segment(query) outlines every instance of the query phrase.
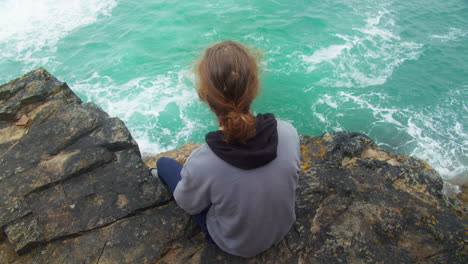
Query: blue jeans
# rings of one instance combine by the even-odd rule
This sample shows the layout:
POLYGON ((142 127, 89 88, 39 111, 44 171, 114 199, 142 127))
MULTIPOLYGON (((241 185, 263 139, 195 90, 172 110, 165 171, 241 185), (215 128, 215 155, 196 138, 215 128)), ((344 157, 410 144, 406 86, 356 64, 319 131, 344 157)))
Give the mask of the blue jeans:
MULTIPOLYGON (((178 183, 181 179, 180 173, 183 167, 183 166, 174 159, 165 157, 160 157, 156 163, 158 175, 167 186, 171 193, 173 193, 178 183)), ((192 215, 192 219, 197 223, 203 233, 204 232, 206 235, 206 241, 209 243, 214 243, 208 231, 206 223, 206 217, 211 205, 198 214, 192 215)))

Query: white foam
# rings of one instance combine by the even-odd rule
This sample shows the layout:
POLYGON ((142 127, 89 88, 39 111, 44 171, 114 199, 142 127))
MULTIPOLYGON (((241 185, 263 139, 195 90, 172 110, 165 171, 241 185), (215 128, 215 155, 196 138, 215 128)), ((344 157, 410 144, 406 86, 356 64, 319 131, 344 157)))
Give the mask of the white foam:
POLYGON ((369 109, 376 120, 372 126, 383 124, 393 124, 396 129, 409 135, 411 139, 405 142, 402 142, 400 146, 391 146, 383 142, 376 142, 394 148, 411 149, 405 154, 415 156, 426 161, 438 171, 444 179, 454 184, 460 185, 468 183, 468 161, 466 154, 468 150, 468 135, 465 129, 456 116, 451 113, 453 104, 457 104, 460 109, 466 109, 466 105, 460 106, 460 96, 466 96, 466 88, 454 89, 451 92, 440 105, 434 107, 421 109, 403 109, 381 106, 385 101, 380 95, 373 93, 366 95, 355 95, 349 92, 340 92, 339 97, 335 100, 344 111, 351 108, 349 104, 358 106, 357 109, 369 109))
POLYGON ((194 132, 206 130, 207 126, 195 117, 198 113, 191 113, 193 104, 200 104, 194 88, 194 74, 190 71, 185 69, 177 72, 171 72, 153 77, 139 77, 122 84, 118 84, 109 77, 95 73, 88 79, 71 84, 72 89, 78 93, 84 95, 86 101, 91 101, 99 105, 111 116, 117 116, 123 120, 138 143, 142 153, 155 154, 174 148, 183 143, 187 142, 194 132), (169 118, 160 114, 170 110, 174 103, 177 107, 179 120, 175 123, 181 123, 181 128, 172 129, 159 125, 161 118, 169 118), (156 138, 152 135, 157 134, 156 138))
POLYGON ((429 37, 436 39, 438 39, 443 42, 451 41, 455 41, 459 39, 460 38, 467 37, 468 35, 468 31, 464 31, 460 29, 456 28, 450 28, 446 34, 438 35, 440 34, 433 34, 429 37))
POLYGON ((318 103, 321 104, 326 104, 331 107, 336 109, 338 106, 336 102, 334 101, 333 100, 331 96, 327 94, 318 99, 318 103))
POLYGON ((324 116, 323 115, 323 114, 316 112, 314 112, 314 114, 322 123, 326 123, 326 120, 324 116))
POLYGON ((312 71, 316 69, 317 65, 323 62, 327 62, 331 63, 333 59, 337 57, 342 54, 345 49, 349 49, 353 48, 351 43, 347 43, 343 45, 333 45, 323 48, 320 49, 316 51, 310 56, 301 56, 302 60, 306 62, 311 64, 311 66, 309 66, 307 70, 308 72, 312 71))
POLYGON ((205 37, 209 37, 218 35, 218 33, 214 27, 212 30, 202 35, 205 37))
POLYGON ((337 118, 335 118, 336 111, 339 106, 335 99, 331 95, 325 94, 318 99, 312 105, 311 109, 313 114, 318 120, 317 124, 320 124, 320 130, 329 132, 336 131, 340 131, 344 129, 341 126, 337 121, 337 118))
POLYGON ((110 15, 112 8, 116 6, 116 0, 43 0, 39 1, 35 0, 8 0, 0 2, 0 46, 2 50, 0 54, 0 62, 9 58, 13 60, 23 62, 28 70, 34 67, 43 66, 54 58, 54 54, 58 41, 77 28, 94 23, 100 15, 110 15))
MULTIPOLYGON (((343 98, 345 102, 351 99, 354 103, 358 104, 360 108, 369 109, 371 110, 374 117, 377 121, 377 123, 381 123, 392 124, 400 128, 405 126, 400 122, 395 119, 394 115, 399 112, 408 110, 404 109, 399 109, 384 107, 379 106, 381 105, 374 105, 370 103, 366 100, 361 98, 360 96, 356 96, 346 92, 340 92, 339 95, 343 98)), ((376 96, 382 99, 381 95, 374 93, 370 93, 369 96, 376 96)))
POLYGON ((465 127, 466 117, 454 115, 453 109, 460 109, 460 113, 468 112, 467 104, 460 98, 465 98, 468 91, 468 85, 460 87, 451 87, 448 95, 444 96, 439 105, 423 108, 414 109, 410 108, 398 108, 388 104, 387 96, 374 92, 363 94, 342 91, 333 96, 329 94, 322 95, 312 104, 311 109, 315 118, 314 122, 323 131, 338 131, 351 128, 342 126, 339 120, 347 120, 355 118, 354 114, 357 110, 360 114, 370 114, 373 121, 360 131, 370 135, 379 146, 394 150, 400 153, 417 157, 426 161, 439 172, 446 182, 446 192, 456 192, 458 188, 449 184, 461 185, 468 184, 468 158, 466 154, 468 150, 468 134, 465 127), (402 133, 397 136, 401 141, 387 142, 385 136, 381 138, 379 133, 373 133, 374 128, 383 126, 389 124, 396 133, 402 133))
POLYGON ((368 13, 365 19, 365 26, 353 28, 355 34, 352 35, 338 32, 334 35, 343 40, 344 43, 334 44, 320 48, 311 55, 298 55, 305 65, 308 72, 319 70, 326 71, 329 77, 321 79, 318 83, 318 85, 329 87, 363 87, 384 84, 398 66, 407 60, 414 60, 418 58, 422 51, 423 44, 407 41, 402 41, 400 37, 396 32, 393 12, 383 9, 381 11, 368 13))

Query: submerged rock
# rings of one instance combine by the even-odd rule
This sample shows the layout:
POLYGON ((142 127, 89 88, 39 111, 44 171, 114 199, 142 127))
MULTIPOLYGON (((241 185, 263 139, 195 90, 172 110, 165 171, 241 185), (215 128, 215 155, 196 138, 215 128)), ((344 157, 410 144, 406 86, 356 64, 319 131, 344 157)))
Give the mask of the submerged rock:
MULTIPOLYGON (((92 102, 84 104, 66 85, 53 77, 43 69, 38 69, 0 87, 0 225, 3 231, 0 235, 0 263, 261 263, 393 263, 416 262, 439 263, 468 263, 466 244, 468 240, 466 210, 458 200, 447 198, 442 192, 443 183, 438 173, 423 161, 410 157, 391 153, 378 148, 367 136, 357 133, 342 132, 315 137, 301 136, 301 172, 296 201, 297 220, 290 232, 279 244, 252 259, 244 259, 226 254, 216 247, 205 243, 203 235, 185 212, 176 205, 159 179, 151 177, 141 158, 138 147, 121 120, 110 117, 92 102)), ((191 143, 176 150, 161 155, 177 158, 181 163, 200 143, 191 143)), ((154 167, 156 157, 144 159, 149 167, 154 167)))

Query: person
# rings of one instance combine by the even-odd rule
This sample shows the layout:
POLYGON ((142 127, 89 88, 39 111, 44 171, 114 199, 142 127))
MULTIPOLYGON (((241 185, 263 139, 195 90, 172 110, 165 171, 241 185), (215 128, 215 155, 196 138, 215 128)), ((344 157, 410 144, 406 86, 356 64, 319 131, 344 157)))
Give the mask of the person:
POLYGON ((195 221, 206 235, 206 241, 213 242, 225 252, 246 258, 255 256, 277 243, 288 233, 295 221, 295 191, 297 186, 300 168, 299 163, 299 138, 296 129, 287 122, 276 119, 273 114, 252 115, 251 104, 259 92, 258 68, 256 58, 246 47, 237 42, 229 40, 216 43, 206 49, 196 69, 198 79, 197 88, 199 98, 215 113, 219 124, 219 130, 205 134, 206 143, 192 152, 183 166, 173 159, 162 157, 157 162, 157 170, 152 172, 158 175, 173 193, 176 203, 188 213, 192 215, 195 221))

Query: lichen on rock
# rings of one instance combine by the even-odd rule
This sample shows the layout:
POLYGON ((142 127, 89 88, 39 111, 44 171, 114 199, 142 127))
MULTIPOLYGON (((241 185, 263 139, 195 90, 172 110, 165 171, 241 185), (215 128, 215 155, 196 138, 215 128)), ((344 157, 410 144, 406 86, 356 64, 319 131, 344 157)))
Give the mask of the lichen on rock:
POLYGON ((110 117, 96 105, 82 102, 68 87, 41 68, 0 86, 0 227, 0 263, 7 263, 415 263, 467 263, 468 222, 464 205, 458 200, 446 197, 442 191, 443 183, 438 173, 426 163, 416 158, 395 154, 378 148, 368 136, 358 133, 342 132, 313 137, 301 136, 301 171, 296 200, 297 220, 292 229, 280 243, 252 259, 244 259, 226 254, 214 245, 205 244, 203 235, 185 212, 177 206, 160 180, 148 174, 148 167, 154 167, 156 159, 161 156, 173 157, 182 163, 200 143, 191 143, 155 157, 146 157, 143 161, 136 143, 121 120, 110 117))

